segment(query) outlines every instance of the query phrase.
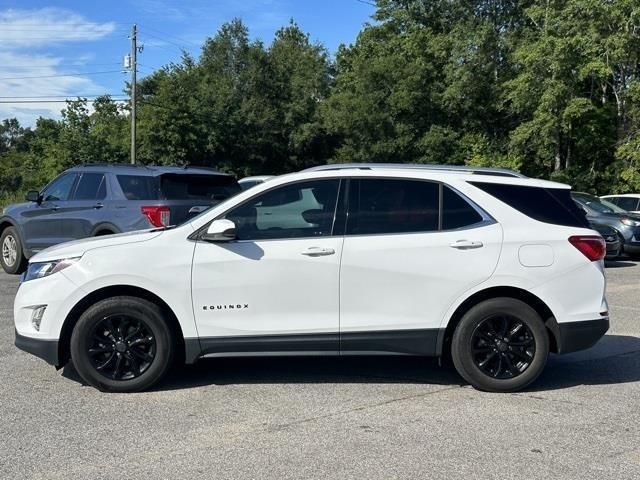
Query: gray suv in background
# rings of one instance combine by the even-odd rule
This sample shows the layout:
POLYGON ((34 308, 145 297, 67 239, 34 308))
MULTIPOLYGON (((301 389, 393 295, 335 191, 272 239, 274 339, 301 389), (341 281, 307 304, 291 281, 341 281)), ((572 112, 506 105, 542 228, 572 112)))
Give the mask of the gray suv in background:
POLYGON ((40 192, 32 191, 27 194, 27 203, 11 205, 5 208, 0 217, 0 263, 6 273, 19 273, 24 270, 27 260, 38 251, 56 244, 82 238, 178 224, 239 192, 240 187, 234 177, 211 169, 200 167, 183 167, 116 165, 84 165, 69 169, 58 176, 40 192))

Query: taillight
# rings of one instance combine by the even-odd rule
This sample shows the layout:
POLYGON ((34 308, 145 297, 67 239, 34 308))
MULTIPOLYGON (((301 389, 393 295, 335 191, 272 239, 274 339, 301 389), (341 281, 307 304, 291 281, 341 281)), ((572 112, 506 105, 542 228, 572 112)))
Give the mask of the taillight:
POLYGON ((601 236, 589 235, 580 235, 578 236, 573 236, 569 237, 568 241, 591 261, 602 260, 606 254, 606 244, 604 240, 601 236))
POLYGON ((165 227, 170 225, 170 208, 167 206, 142 206, 141 209, 142 213, 147 217, 153 226, 158 227, 165 227))

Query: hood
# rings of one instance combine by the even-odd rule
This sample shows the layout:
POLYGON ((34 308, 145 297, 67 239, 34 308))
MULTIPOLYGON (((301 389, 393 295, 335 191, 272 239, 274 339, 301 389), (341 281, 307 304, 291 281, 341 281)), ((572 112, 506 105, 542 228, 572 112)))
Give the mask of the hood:
POLYGON ((603 236, 608 235, 615 235, 615 230, 611 227, 607 225, 601 224, 594 222, 590 222, 590 226, 599 233, 603 236))
POLYGON ((35 202, 21 202, 23 203, 12 204, 5 206, 4 209, 0 210, 0 216, 6 215, 11 216, 15 216, 11 214, 19 211, 23 211, 37 205, 35 202))
POLYGON ((162 234, 164 230, 153 229, 149 230, 142 230, 112 235, 93 237, 69 242, 56 245, 48 248, 38 253, 29 259, 31 263, 83 256, 85 252, 98 248, 148 241, 162 234))

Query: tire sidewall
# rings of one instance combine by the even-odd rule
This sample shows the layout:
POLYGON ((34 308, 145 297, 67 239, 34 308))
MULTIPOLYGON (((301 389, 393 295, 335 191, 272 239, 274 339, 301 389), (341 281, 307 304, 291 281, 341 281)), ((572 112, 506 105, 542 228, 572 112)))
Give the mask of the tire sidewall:
POLYGON ((133 297, 116 297, 98 302, 83 313, 74 328, 71 339, 71 358, 75 368, 84 381, 102 391, 109 392, 135 392, 147 389, 161 379, 172 364, 174 348, 171 331, 163 318, 161 310, 154 304, 145 300, 133 297), (87 343, 98 323, 107 316, 123 314, 143 320, 154 336, 156 344, 156 353, 153 361, 147 370, 138 377, 128 380, 113 380, 106 377, 94 368, 87 352, 87 343))
POLYGON ((510 392, 523 389, 537 379, 542 372, 546 364, 549 351, 549 336, 542 320, 535 310, 525 303, 519 300, 510 298, 498 298, 485 301, 473 307, 463 316, 454 333, 452 344, 452 355, 455 367, 464 379, 478 389, 493 392, 510 392), (516 317, 528 327, 534 336, 536 349, 533 361, 529 367, 523 373, 512 379, 495 379, 487 375, 475 365, 471 352, 472 340, 472 335, 478 325, 489 317, 501 313, 516 317))
POLYGON ((9 274, 15 274, 19 273, 23 270, 25 261, 21 240, 15 228, 16 227, 7 227, 0 236, 0 263, 4 271, 9 274), (13 237, 16 243, 17 251, 16 261, 11 267, 5 263, 1 253, 2 246, 5 240, 9 236, 13 237))

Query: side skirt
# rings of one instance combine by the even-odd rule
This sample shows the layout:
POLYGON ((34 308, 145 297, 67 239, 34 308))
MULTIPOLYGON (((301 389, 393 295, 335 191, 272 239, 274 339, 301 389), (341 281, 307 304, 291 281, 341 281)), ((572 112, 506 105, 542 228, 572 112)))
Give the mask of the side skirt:
POLYGON ((442 333, 440 329, 413 329, 406 330, 306 334, 217 337, 209 337, 185 339, 186 349, 186 363, 192 363, 201 357, 275 356, 352 355, 401 355, 438 356, 437 344, 439 337, 442 333))

